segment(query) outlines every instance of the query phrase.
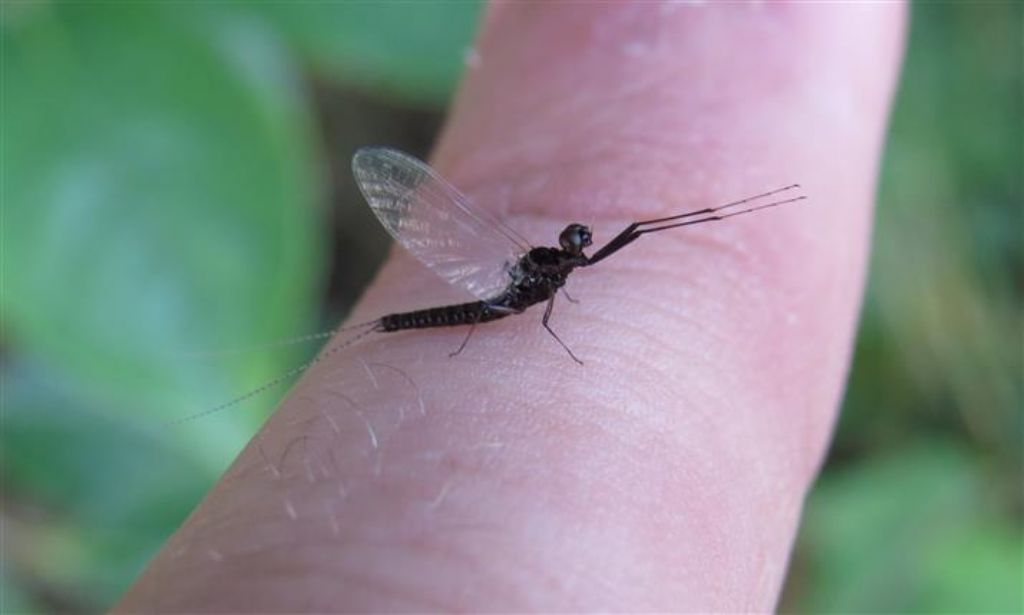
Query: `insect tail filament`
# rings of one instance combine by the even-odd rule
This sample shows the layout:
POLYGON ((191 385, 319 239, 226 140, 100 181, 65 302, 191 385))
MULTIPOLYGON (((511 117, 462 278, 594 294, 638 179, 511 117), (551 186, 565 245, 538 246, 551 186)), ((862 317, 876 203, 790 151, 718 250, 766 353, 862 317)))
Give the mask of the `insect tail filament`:
POLYGON ((380 319, 336 329, 326 333, 330 334, 363 328, 367 329, 335 346, 328 346, 314 358, 307 362, 297 366, 277 377, 244 394, 211 408, 165 423, 165 427, 184 423, 222 411, 257 396, 303 372, 332 355, 350 346, 360 340, 373 333, 383 331, 380 319))

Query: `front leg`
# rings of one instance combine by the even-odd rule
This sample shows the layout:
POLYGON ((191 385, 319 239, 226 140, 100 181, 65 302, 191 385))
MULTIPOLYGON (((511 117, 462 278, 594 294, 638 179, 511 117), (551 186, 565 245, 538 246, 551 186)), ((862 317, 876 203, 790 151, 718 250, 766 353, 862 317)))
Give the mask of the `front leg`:
POLYGON ((627 227, 601 248, 600 248, 587 259, 586 266, 593 265, 621 249, 633 241, 637 239, 640 235, 637 230, 641 223, 635 222, 627 227))
POLYGON ((727 209, 746 204, 787 191, 800 188, 800 184, 792 184, 787 186, 715 207, 710 207, 677 215, 635 222, 628 226, 605 245, 599 249, 588 259, 585 265, 592 265, 615 253, 645 234, 708 222, 723 220, 736 216, 751 213, 765 209, 804 200, 807 196, 799 196, 751 206, 742 210, 723 213, 727 209))

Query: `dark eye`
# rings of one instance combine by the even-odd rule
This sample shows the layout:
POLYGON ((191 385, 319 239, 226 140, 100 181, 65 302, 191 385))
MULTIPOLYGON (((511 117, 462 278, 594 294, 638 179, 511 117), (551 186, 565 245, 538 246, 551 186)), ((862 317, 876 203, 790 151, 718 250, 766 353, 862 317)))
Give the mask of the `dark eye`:
POLYGON ((579 253, 585 247, 591 245, 591 237, 589 229, 585 226, 580 224, 572 224, 564 229, 559 238, 559 242, 562 248, 567 251, 573 253, 579 253))
POLYGON ((559 235, 559 243, 562 248, 563 249, 571 252, 578 247, 578 239, 576 230, 573 226, 569 226, 559 235))

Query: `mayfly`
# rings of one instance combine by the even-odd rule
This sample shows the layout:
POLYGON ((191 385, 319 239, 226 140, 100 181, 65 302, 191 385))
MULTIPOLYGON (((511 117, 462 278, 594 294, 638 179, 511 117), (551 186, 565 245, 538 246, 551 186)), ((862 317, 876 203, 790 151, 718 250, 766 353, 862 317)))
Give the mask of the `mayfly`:
POLYGON ((535 304, 546 303, 541 324, 578 365, 582 362, 549 326, 555 298, 574 269, 595 265, 646 234, 720 220, 806 199, 805 195, 770 198, 800 188, 794 184, 726 204, 666 217, 634 222, 589 256, 583 251, 593 244, 590 227, 572 222, 559 234, 558 247, 535 247, 501 220, 478 208, 427 164, 407 154, 386 147, 364 147, 356 152, 352 164, 355 179, 368 204, 384 227, 405 249, 450 284, 476 297, 472 301, 386 315, 376 320, 304 338, 328 337, 340 331, 362 329, 361 333, 321 353, 319 357, 234 400, 201 413, 208 414, 243 401, 299 373, 325 357, 371 334, 435 327, 470 326, 469 332, 452 356, 461 353, 477 325, 521 313, 535 304))

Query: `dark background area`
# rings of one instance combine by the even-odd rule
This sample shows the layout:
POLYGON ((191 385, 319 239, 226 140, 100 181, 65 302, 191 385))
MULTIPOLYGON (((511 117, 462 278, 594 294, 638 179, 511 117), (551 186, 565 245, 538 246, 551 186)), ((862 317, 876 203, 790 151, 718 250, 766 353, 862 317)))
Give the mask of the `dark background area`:
MULTIPOLYGON (((101 610, 111 605, 247 440, 284 388, 210 417, 168 428, 163 423, 215 405, 289 370, 317 349, 259 346, 333 326, 346 312, 388 250, 389 240, 355 190, 348 164, 358 146, 384 143, 424 157, 439 129, 481 9, 476 3, 77 4, 6 2, 1 5, 0 162, 2 189, 3 424, 0 433, 3 541, 0 611, 22 612, 101 610)), ((908 55, 892 123, 880 188, 871 275, 850 383, 832 452, 808 503, 781 608, 794 612, 1022 612, 1022 413, 1024 254, 1022 239, 1022 9, 1017 2, 915 4, 908 55)))

